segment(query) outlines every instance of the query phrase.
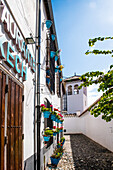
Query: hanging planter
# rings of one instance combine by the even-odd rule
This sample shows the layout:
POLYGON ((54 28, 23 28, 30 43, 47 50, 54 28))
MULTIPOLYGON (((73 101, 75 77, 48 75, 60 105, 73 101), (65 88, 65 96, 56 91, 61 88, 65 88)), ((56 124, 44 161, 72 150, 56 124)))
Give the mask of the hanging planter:
POLYGON ((55 61, 59 60, 58 59, 58 56, 55 56, 55 61))
POLYGON ((49 84, 50 82, 50 76, 46 76, 46 83, 49 84))
POLYGON ((63 136, 60 140, 60 141, 63 146, 65 142, 65 138, 63 136))
POLYGON ((55 68, 55 72, 57 72, 59 68, 57 65, 55 68))
POLYGON ((45 118, 49 118, 51 112, 49 111, 43 111, 44 117, 45 118))
POLYGON ((56 136, 58 134, 55 132, 53 132, 53 136, 56 136))
POLYGON ((56 117, 55 115, 51 114, 51 120, 55 121, 56 117))
POLYGON ((52 132, 53 130, 53 136, 56 136, 57 132, 56 126, 53 126, 52 132))
POLYGON ((63 130, 60 130, 60 132, 63 132, 63 130))
POLYGON ((51 139, 49 138, 53 136, 53 131, 49 129, 51 128, 47 127, 44 132, 43 138, 44 136, 44 141, 49 141, 51 139))
POLYGON ((52 21, 50 20, 46 20, 46 26, 48 30, 50 28, 52 24, 52 21))
POLYGON ((51 160, 51 164, 56 165, 59 163, 60 158, 56 158, 50 157, 51 160))
POLYGON ((55 40, 56 36, 57 35, 51 34, 51 37, 53 41, 55 40))
POLYGON ((62 82, 62 78, 60 78, 60 82, 62 82))
POLYGON ((47 107, 43 104, 41 104, 41 111, 43 112, 44 116, 44 118, 49 118, 51 112, 51 108, 45 108, 47 107))
POLYGON ((56 117, 55 122, 59 123, 59 121, 56 117))
POLYGON ((50 53, 50 57, 53 58, 56 54, 56 52, 52 51, 50 53))
POLYGON ((42 136, 44 137, 44 141, 49 141, 50 140, 50 136, 42 136))

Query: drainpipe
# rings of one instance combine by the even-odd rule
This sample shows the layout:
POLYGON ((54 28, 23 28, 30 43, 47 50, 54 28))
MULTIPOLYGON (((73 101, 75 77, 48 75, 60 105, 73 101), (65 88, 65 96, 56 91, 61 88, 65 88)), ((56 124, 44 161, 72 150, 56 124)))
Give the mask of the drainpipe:
POLYGON ((41 149, 40 144, 40 123, 41 119, 40 104, 40 57, 41 51, 40 47, 41 39, 41 0, 38 0, 38 54, 37 58, 38 56, 37 67, 37 170, 39 170, 40 164, 40 149, 41 151, 40 147, 41 149))
MULTIPOLYGON (((35 71, 34 80, 34 170, 36 170, 36 165, 37 167, 36 160, 36 73, 35 71)), ((35 42, 37 41, 38 33, 37 28, 38 30, 38 0, 36 0, 36 14, 35 29, 35 42)), ((37 61, 37 55, 38 51, 37 47, 37 43, 35 43, 35 57, 35 61, 37 61)))

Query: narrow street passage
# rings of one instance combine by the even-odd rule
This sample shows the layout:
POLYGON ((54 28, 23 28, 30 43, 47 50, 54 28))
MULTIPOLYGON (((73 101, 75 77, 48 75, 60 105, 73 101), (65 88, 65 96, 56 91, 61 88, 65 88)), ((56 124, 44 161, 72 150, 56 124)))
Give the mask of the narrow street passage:
MULTIPOLYGON (((53 169, 62 170, 113 170, 113 153, 108 150, 102 146, 90 139, 84 135, 80 134, 75 134, 77 135, 64 135, 65 139, 64 149, 64 153, 61 159, 58 164, 57 168, 53 168, 53 169)), ((48 167, 47 169, 49 169, 48 167)))
POLYGON ((113 153, 108 150, 102 146, 85 136, 81 134, 76 134, 78 135, 70 135, 70 140, 72 151, 73 158, 75 167, 75 169, 80 170, 113 170, 113 153))

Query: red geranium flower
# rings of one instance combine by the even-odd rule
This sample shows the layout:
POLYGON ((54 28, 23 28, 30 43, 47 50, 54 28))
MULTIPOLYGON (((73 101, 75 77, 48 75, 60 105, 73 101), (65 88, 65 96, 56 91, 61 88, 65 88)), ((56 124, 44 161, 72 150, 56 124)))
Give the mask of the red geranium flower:
POLYGON ((44 103, 43 105, 42 103, 41 106, 42 108, 44 106, 45 107, 44 103))
POLYGON ((58 109, 54 108, 54 111, 58 111, 58 109))

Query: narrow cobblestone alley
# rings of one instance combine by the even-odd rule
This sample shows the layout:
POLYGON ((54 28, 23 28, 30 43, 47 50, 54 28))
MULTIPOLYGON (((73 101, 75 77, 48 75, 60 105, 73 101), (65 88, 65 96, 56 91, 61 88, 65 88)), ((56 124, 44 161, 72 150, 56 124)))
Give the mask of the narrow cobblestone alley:
POLYGON ((66 141, 64 145, 64 154, 58 165, 56 169, 65 170, 113 170, 113 153, 108 150, 95 142, 87 137, 81 134, 76 134, 78 135, 66 135, 64 136, 66 140, 66 141))

